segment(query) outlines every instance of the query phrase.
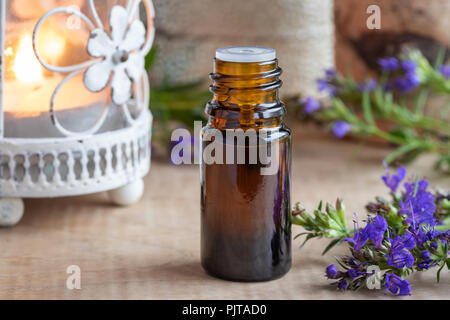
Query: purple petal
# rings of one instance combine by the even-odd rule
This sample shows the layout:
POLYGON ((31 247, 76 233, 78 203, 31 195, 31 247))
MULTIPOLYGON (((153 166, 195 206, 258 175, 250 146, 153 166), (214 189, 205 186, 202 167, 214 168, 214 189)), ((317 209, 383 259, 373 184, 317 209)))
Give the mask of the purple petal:
POLYGON ((333 133, 335 137, 340 139, 345 137, 351 130, 351 125, 345 121, 339 120, 340 121, 336 121, 333 126, 333 133))

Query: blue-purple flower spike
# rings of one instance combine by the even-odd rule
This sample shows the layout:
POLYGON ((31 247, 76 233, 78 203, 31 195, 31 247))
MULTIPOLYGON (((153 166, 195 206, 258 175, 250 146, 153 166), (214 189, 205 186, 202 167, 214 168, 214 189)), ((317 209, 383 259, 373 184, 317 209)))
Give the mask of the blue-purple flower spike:
POLYGON ((396 275, 391 273, 387 273, 385 276, 385 280, 386 292, 390 292, 395 295, 410 295, 411 289, 409 282, 396 275))
POLYGON ((334 85, 330 83, 328 79, 319 79, 318 81, 317 79, 319 93, 320 92, 327 92, 329 95, 334 96, 337 94, 337 89, 334 85))
POLYGON ((414 265, 415 260, 412 254, 406 249, 403 249, 399 250, 391 250, 391 252, 387 261, 387 264, 394 267, 398 269, 402 269, 406 267, 410 268, 414 265))
POLYGON ((438 70, 442 75, 443 76, 447 79, 450 79, 450 65, 444 65, 440 67, 439 66, 438 70))
POLYGON ((338 287, 339 289, 345 291, 343 290, 347 290, 348 286, 348 284, 346 280, 345 279, 341 279, 338 284, 338 287))
POLYGON ((334 96, 337 95, 338 91, 336 86, 332 83, 336 78, 337 77, 337 73, 335 69, 327 69, 325 72, 325 78, 322 78, 317 80, 318 88, 319 92, 327 92, 330 96, 334 96))
MULTIPOLYGON (((366 287, 370 289, 369 282, 373 280, 372 276, 382 277, 381 283, 387 292, 400 296, 411 294, 411 285, 405 278, 412 273, 439 268, 437 275, 438 283, 441 270, 448 265, 450 237, 450 232, 446 218, 447 201, 450 195, 442 191, 428 192, 428 181, 424 179, 411 182, 405 181, 408 171, 403 167, 397 168, 396 172, 390 172, 385 161, 386 174, 382 176, 383 183, 390 189, 392 201, 381 197, 376 197, 376 202, 369 202, 366 207, 369 214, 366 225, 360 229, 356 212, 354 216, 354 233, 345 226, 345 233, 341 232, 341 225, 337 222, 346 217, 340 199, 337 203, 335 210, 332 205, 327 204, 327 210, 323 213, 321 204, 315 212, 317 224, 305 223, 306 218, 315 219, 307 214, 302 215, 302 224, 307 231, 318 230, 327 237, 332 231, 334 240, 327 248, 327 252, 333 245, 343 242, 349 242, 348 247, 350 253, 336 258, 342 269, 338 269, 333 263, 326 268, 326 278, 335 280, 331 283, 341 290, 355 290, 366 287), (404 191, 400 192, 399 188, 403 183, 404 191), (377 266, 377 272, 370 267, 377 266)), ((414 63, 402 63, 402 69, 409 70, 415 67, 414 63)), ((300 205, 298 210, 303 209, 300 205)))
POLYGON ((380 247, 384 238, 384 235, 388 227, 388 224, 385 218, 381 216, 375 216, 374 218, 370 220, 368 225, 366 226, 368 234, 368 235, 370 239, 376 247, 380 247))
POLYGON ((312 97, 308 97, 305 99, 304 106, 304 113, 306 114, 310 114, 320 109, 321 107, 320 102, 312 97))
POLYGON ((326 268, 326 275, 328 279, 336 279, 339 273, 339 272, 335 265, 333 264, 332 264, 326 268))
POLYGON ((337 73, 335 69, 331 68, 325 71, 326 77, 330 79, 334 79, 337 75, 337 73))
POLYGON ((350 269, 349 271, 348 269, 348 273, 347 271, 349 277, 353 279, 357 278, 360 274, 360 271, 356 269, 350 269))
POLYGON ((403 247, 407 249, 408 250, 412 250, 416 245, 416 243, 414 235, 409 232, 406 233, 406 234, 401 237, 401 239, 403 247))
POLYGON ((345 121, 339 120, 340 121, 336 121, 333 126, 333 133, 335 137, 340 139, 345 137, 351 130, 351 125, 345 121))
POLYGON ((398 70, 399 66, 399 64, 398 60, 394 57, 389 57, 391 58, 383 58, 378 60, 378 63, 383 71, 390 72, 392 72, 398 70))
POLYGON ((417 63, 414 61, 409 60, 406 60, 402 61, 402 66, 406 73, 407 72, 415 72, 417 68, 417 63))
POLYGON ((389 170, 387 163, 384 160, 383 163, 384 166, 386 171, 386 175, 382 176, 382 179, 386 186, 394 193, 396 192, 401 182, 405 179, 407 172, 405 167, 399 167, 397 170, 397 174, 394 174, 390 175, 389 170))
POLYGON ((414 72, 406 72, 406 74, 402 77, 396 78, 393 83, 394 88, 398 90, 403 93, 407 93, 413 90, 418 87, 421 83, 419 76, 414 72))
POLYGON ((346 241, 351 243, 354 245, 353 248, 355 251, 359 251, 369 239, 369 235, 368 231, 367 226, 363 229, 359 230, 358 224, 359 223, 355 222, 355 231, 353 237, 354 238, 346 238, 342 241, 346 241))
POLYGON ((358 90, 361 92, 368 91, 366 92, 371 92, 375 90, 377 88, 378 84, 378 82, 377 81, 373 79, 370 79, 364 83, 360 83, 358 86, 358 90))
POLYGON ((424 180, 421 180, 417 183, 405 183, 404 185, 406 190, 404 200, 400 200, 401 214, 407 215, 407 222, 414 227, 418 227, 422 224, 435 225, 436 221, 434 214, 436 207, 435 199, 432 193, 427 191, 428 181, 424 180))

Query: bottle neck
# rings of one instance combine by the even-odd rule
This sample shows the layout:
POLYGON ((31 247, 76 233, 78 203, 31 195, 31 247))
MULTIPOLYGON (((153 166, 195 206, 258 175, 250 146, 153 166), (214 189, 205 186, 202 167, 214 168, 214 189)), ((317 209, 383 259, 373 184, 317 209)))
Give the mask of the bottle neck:
POLYGON ((279 98, 279 89, 282 85, 280 78, 282 71, 278 64, 278 59, 266 62, 246 63, 227 62, 215 59, 214 73, 209 76, 213 82, 210 89, 214 96, 213 100, 207 104, 206 112, 210 117, 210 125, 218 129, 239 128, 264 128, 277 127, 282 125, 282 119, 286 112, 286 108, 279 98))

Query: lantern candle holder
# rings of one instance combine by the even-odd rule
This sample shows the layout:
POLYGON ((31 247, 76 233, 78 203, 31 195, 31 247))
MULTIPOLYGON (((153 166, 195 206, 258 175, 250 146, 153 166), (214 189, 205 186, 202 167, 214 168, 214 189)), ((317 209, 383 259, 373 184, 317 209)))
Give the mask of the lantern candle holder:
POLYGON ((8 0, 0 3, 0 198, 0 226, 12 226, 20 221, 24 210, 23 198, 49 198, 81 195, 109 191, 112 201, 123 206, 137 202, 143 194, 143 177, 149 172, 151 151, 150 147, 152 116, 149 110, 149 79, 145 67, 145 57, 151 49, 155 33, 153 21, 154 9, 151 0, 60 0, 38 1, 8 0))

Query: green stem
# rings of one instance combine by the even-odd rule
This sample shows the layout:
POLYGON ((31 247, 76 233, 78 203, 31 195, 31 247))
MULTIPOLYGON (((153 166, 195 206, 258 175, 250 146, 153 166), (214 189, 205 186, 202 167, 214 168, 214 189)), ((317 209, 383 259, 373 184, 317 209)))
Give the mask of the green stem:
MULTIPOLYGON (((418 148, 424 149, 428 151, 437 153, 441 154, 440 151, 445 152, 445 150, 450 151, 450 144, 443 144, 428 140, 416 139, 418 140, 411 141, 410 143, 415 145, 418 148)), ((375 127, 373 127, 368 130, 369 133, 374 135, 387 141, 400 145, 405 145, 409 142, 403 139, 383 131, 375 127)))
POLYGON ((418 115, 423 115, 423 111, 427 101, 430 91, 428 88, 424 88, 426 89, 421 89, 418 97, 416 101, 415 108, 415 113, 418 115))

